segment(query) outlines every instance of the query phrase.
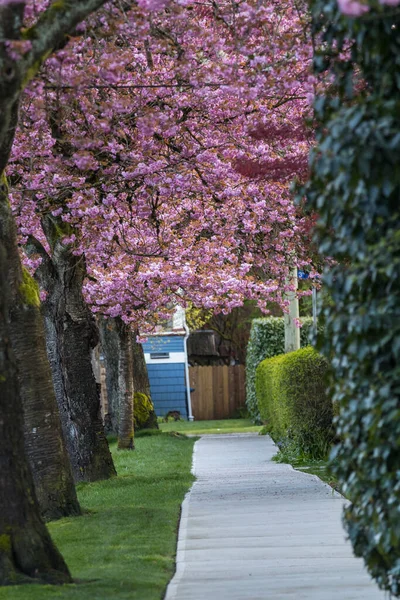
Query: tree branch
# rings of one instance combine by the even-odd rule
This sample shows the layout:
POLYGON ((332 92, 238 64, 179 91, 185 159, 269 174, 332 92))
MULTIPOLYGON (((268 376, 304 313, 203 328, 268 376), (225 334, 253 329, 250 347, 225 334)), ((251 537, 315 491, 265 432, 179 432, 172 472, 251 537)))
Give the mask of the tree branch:
POLYGON ((29 234, 26 244, 23 246, 28 256, 39 255, 43 259, 48 259, 49 255, 40 241, 35 237, 29 234))
POLYGON ((0 175, 7 163, 15 132, 19 100, 20 95, 26 85, 38 72, 42 64, 52 51, 63 41, 66 34, 70 32, 84 19, 103 5, 106 0, 58 0, 51 4, 49 8, 42 13, 35 24, 31 27, 22 32, 23 16, 26 2, 12 2, 0 5, 0 175), (31 49, 23 56, 13 56, 9 42, 13 41, 31 41, 31 49))
POLYGON ((44 290, 45 288, 45 283, 53 278, 55 274, 54 266, 51 258, 39 240, 30 234, 24 248, 26 254, 31 257, 37 255, 43 260, 34 274, 35 279, 44 290))
POLYGON ((66 34, 72 32, 76 26, 92 13, 99 9, 107 0, 58 0, 50 5, 49 8, 42 13, 35 24, 23 33, 23 39, 30 40, 32 44, 30 52, 24 57, 22 61, 24 73, 24 80, 27 82, 36 74, 42 63, 53 50, 63 41, 66 34))

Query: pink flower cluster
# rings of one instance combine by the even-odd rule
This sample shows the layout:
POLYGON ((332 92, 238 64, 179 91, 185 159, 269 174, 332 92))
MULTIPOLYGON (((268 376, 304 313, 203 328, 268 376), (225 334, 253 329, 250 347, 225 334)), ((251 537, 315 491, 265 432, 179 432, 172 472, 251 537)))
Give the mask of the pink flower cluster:
POLYGON ((22 239, 34 234, 50 252, 41 225, 41 216, 50 212, 56 220, 70 224, 71 232, 62 240, 73 252, 85 255, 89 276, 85 284, 85 295, 94 310, 148 327, 166 315, 175 301, 226 312, 251 297, 263 308, 271 301, 283 304, 282 292, 293 255, 303 264, 308 261, 310 223, 293 204, 289 189, 292 178, 305 176, 312 135, 300 124, 311 108, 309 102, 316 84, 310 73, 312 49, 307 34, 307 18, 298 11, 295 2, 281 0, 236 2, 206 0, 199 5, 169 0, 168 9, 148 15, 149 2, 133 3, 131 8, 111 2, 87 22, 81 34, 48 60, 40 78, 29 87, 22 104, 20 125, 9 170, 14 185, 12 197, 22 239))
MULTIPOLYGON (((367 1, 363 2, 356 0, 337 0, 340 9, 342 13, 348 16, 356 17, 364 14, 370 10, 370 7, 367 1)), ((400 5, 400 0, 379 0, 380 5, 396 6, 400 5)))

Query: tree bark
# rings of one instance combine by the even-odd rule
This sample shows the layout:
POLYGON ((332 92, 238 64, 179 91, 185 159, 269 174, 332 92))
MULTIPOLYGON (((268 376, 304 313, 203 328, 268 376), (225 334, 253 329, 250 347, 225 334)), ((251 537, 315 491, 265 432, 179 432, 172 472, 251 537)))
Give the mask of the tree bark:
POLYGON ((53 2, 31 29, 32 48, 24 58, 19 60, 12 59, 5 41, 20 39, 26 1, 0 5, 0 257, 0 585, 18 583, 26 577, 54 583, 71 581, 68 569, 53 543, 41 519, 31 476, 25 454, 23 435, 22 406, 17 375, 17 363, 11 347, 9 314, 12 298, 10 293, 12 282, 17 283, 20 264, 15 261, 15 228, 8 201, 7 188, 3 175, 11 149, 18 117, 18 105, 21 91, 29 80, 35 75, 44 59, 74 26, 103 4, 105 0, 84 0, 64 2, 62 8, 53 2))
POLYGON ((106 318, 101 316, 98 321, 99 325, 101 349, 104 357, 106 373, 106 381, 108 405, 108 413, 105 415, 104 424, 106 432, 118 435, 119 427, 119 376, 118 372, 119 366, 119 340, 116 328, 116 322, 115 318, 106 318))
POLYGON ((131 329, 128 325, 123 322, 118 316, 115 320, 117 333, 119 338, 119 366, 118 370, 119 396, 120 400, 119 407, 119 412, 120 418, 119 422, 118 445, 118 449, 134 449, 133 398, 134 391, 133 382, 133 359, 131 329))
MULTIPOLYGON (((136 394, 144 394, 151 402, 151 395, 149 378, 142 344, 138 343, 136 340, 139 334, 138 330, 134 330, 131 332, 133 356, 133 376, 134 402, 136 394)), ((147 421, 141 424, 141 429, 158 429, 157 417, 153 409, 149 414, 147 421)))
POLYGON ((42 520, 24 448, 22 407, 17 374, 17 363, 11 347, 10 334, 9 306, 12 299, 10 282, 15 281, 16 274, 14 257, 16 250, 14 225, 8 200, 5 182, 0 185, 0 423, 0 586, 31 581, 31 578, 52 583, 61 583, 71 581, 67 566, 52 541, 42 520))
POLYGON ((35 489, 43 517, 48 520, 81 514, 76 492, 70 463, 63 436, 59 412, 53 387, 50 367, 46 351, 44 329, 39 307, 28 303, 22 304, 14 303, 11 313, 11 336, 12 344, 17 360, 24 415, 25 446, 34 479, 35 489))
MULTIPOLYGON (((98 343, 98 330, 93 316, 85 302, 82 293, 82 285, 86 273, 84 256, 74 256, 68 246, 62 245, 64 223, 56 221, 51 215, 43 218, 43 226, 52 251, 51 257, 41 248, 43 261, 36 274, 40 285, 47 293, 46 300, 41 304, 45 322, 47 350, 52 371, 54 387, 60 412, 63 431, 71 463, 75 481, 94 481, 108 478, 116 474, 111 455, 105 435, 100 412, 100 391, 94 377, 91 359, 91 351, 98 343)), ((35 241, 36 249, 41 246, 35 241)))
POLYGON ((131 332, 132 339, 133 355, 133 361, 134 367, 133 371, 134 387, 135 392, 139 392, 144 394, 150 398, 151 396, 150 389, 150 385, 143 347, 141 344, 136 341, 139 332, 136 329, 131 332))
MULTIPOLYGON (((60 418, 52 384, 51 374, 44 343, 45 334, 39 307, 39 297, 27 273, 24 278, 18 251, 16 228, 9 203, 7 181, 3 175, 0 186, 2 196, 1 205, 1 219, 0 232, 7 252, 10 317, 10 331, 11 341, 17 361, 20 383, 21 397, 24 409, 24 425, 26 449, 34 480, 36 492, 43 516, 48 520, 65 516, 80 514, 80 510, 67 453, 61 431, 60 418)), ((2 138, 1 152, 8 153, 12 143, 13 135, 17 120, 17 102, 12 113, 13 117, 10 123, 9 138, 2 138)))

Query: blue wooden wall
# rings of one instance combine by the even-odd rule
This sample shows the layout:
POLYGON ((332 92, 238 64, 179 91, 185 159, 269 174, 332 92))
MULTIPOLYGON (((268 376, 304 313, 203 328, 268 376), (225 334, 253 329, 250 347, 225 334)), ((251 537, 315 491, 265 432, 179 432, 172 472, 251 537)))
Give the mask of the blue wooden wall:
POLYGON ((155 336, 153 337, 149 337, 147 341, 143 343, 143 348, 145 353, 156 352, 168 352, 172 353, 177 352, 184 352, 184 336, 155 336))
POLYGON ((184 336, 155 336, 150 338, 143 344, 149 377, 152 398, 157 416, 164 416, 170 411, 179 411, 182 418, 187 418, 188 414, 187 407, 187 393, 184 354, 184 336), (150 357, 155 353, 169 353, 168 358, 160 359, 150 357))

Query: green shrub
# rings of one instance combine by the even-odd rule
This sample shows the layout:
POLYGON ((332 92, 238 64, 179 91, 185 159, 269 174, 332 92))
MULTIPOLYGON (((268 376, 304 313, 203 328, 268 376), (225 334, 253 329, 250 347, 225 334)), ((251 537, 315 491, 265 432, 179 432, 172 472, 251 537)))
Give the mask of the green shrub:
POLYGON ((144 429, 158 429, 158 424, 156 415, 154 410, 154 406, 150 398, 146 394, 139 392, 135 392, 134 397, 134 426, 136 431, 144 429))
POLYGON ((339 13, 337 0, 313 0, 311 6, 313 13, 314 38, 322 43, 317 47, 314 62, 318 77, 327 79, 329 86, 319 86, 320 94, 325 88, 326 94, 316 97, 314 119, 318 144, 311 156, 310 183, 299 195, 300 202, 307 195, 309 208, 318 213, 317 238, 319 251, 333 259, 324 273, 324 285, 334 303, 323 312, 326 334, 321 342, 321 352, 329 358, 333 368, 332 396, 339 406, 338 431, 340 442, 332 455, 332 472, 338 478, 351 502, 345 506, 344 522, 356 555, 361 557, 380 587, 389 591, 391 596, 400 597, 400 255, 400 9, 370 1, 370 10, 364 18, 346 18, 339 13))
MULTIPOLYGON (((262 360, 284 353, 284 317, 267 317, 253 320, 247 349, 246 364, 246 402, 251 418, 256 422, 260 421, 256 394, 255 383, 256 368, 262 360)), ((301 347, 307 346, 310 342, 310 337, 313 323, 310 317, 301 318, 302 326, 300 330, 301 347)))
POLYGON ((334 438, 332 402, 326 390, 326 378, 328 367, 327 360, 310 347, 267 359, 261 362, 256 371, 256 389, 259 411, 261 419, 266 425, 275 441, 280 442, 290 440, 294 442, 300 453, 315 458, 324 458, 330 450, 334 438))

